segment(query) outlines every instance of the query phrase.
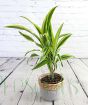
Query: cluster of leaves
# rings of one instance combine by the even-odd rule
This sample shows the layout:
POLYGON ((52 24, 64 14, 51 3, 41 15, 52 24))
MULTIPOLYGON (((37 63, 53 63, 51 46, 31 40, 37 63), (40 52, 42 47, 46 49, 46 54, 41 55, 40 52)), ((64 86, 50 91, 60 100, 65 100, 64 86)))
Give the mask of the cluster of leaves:
MULTIPOLYGON (((34 49, 33 51, 32 49, 31 53, 32 51, 34 53, 30 56, 32 57, 39 56, 36 52, 36 51, 40 51, 42 53, 40 57, 39 58, 38 62, 36 64, 33 69, 36 69, 46 64, 47 64, 48 67, 51 74, 52 76, 54 72, 57 68, 57 63, 59 60, 61 64, 63 67, 62 60, 65 60, 69 58, 74 57, 68 54, 60 55, 60 49, 61 47, 67 40, 71 35, 70 33, 62 34, 61 33, 61 29, 62 31, 63 24, 61 24, 57 31, 55 35, 54 35, 52 27, 51 20, 53 14, 57 6, 55 7, 54 7, 49 11, 44 20, 41 27, 40 27, 29 19, 29 18, 22 16, 21 17, 25 19, 31 23, 32 23, 32 24, 38 32, 38 35, 36 34, 28 28, 24 26, 18 24, 14 24, 6 26, 6 27, 11 28, 15 28, 21 30, 19 31, 20 35, 21 35, 28 40, 36 44, 39 48, 39 50, 34 49), (20 31, 23 30, 24 30, 28 32, 29 34, 23 33, 25 32, 20 31), (37 41, 33 40, 35 39, 33 38, 34 37, 38 40, 37 41), (33 36, 32 38, 30 35, 30 34, 32 35, 33 35, 33 36)), ((26 55, 30 52, 29 50, 29 52, 26 53, 26 55)))

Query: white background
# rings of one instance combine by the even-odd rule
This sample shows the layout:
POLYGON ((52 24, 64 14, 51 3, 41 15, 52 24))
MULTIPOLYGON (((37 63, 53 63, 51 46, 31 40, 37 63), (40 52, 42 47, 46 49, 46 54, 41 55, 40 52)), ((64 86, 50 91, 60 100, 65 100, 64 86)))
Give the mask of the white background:
POLYGON ((52 22, 54 30, 55 33, 57 29, 60 24, 64 22, 63 33, 70 32, 68 33, 72 33, 72 37, 68 41, 62 49, 62 53, 70 53, 76 56, 77 57, 81 57, 83 58, 88 57, 88 0, 0 0, 0 55, 1 57, 5 57, 10 56, 8 57, 15 56, 24 56, 25 52, 31 49, 33 49, 34 45, 27 41, 21 36, 18 34, 17 30, 11 29, 7 29, 3 27, 9 24, 16 23, 18 23, 23 24, 28 26, 29 28, 34 30, 33 26, 28 22, 21 18, 20 16, 26 16, 28 17, 38 24, 41 25, 42 19, 44 19, 44 17, 51 7, 58 5, 58 7, 56 10, 54 15, 53 16, 52 22))

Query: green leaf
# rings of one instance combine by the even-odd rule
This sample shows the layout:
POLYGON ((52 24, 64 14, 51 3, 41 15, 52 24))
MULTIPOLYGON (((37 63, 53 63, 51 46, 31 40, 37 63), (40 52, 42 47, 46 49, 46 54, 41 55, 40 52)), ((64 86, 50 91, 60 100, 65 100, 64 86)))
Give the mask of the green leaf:
POLYGON ((61 27, 59 27, 57 32, 55 36, 55 42, 57 42, 61 32, 63 25, 62 23, 60 26, 61 27))
POLYGON ((40 61, 42 61, 46 59, 48 54, 49 54, 50 49, 48 48, 46 48, 44 52, 43 50, 43 55, 41 56, 40 61))
POLYGON ((68 36, 65 36, 58 42, 57 49, 65 43, 66 41, 71 35, 66 35, 68 36))
POLYGON ((30 31, 27 27, 17 24, 12 24, 5 27, 9 28, 13 28, 23 30, 27 31, 31 33, 31 29, 30 31))
POLYGON ((24 16, 20 16, 23 18, 27 20, 31 23, 33 24, 33 25, 39 33, 40 34, 42 34, 42 30, 41 29, 38 25, 33 22, 28 18, 24 16))
POLYGON ((60 55, 58 53, 59 61, 60 61, 62 68, 63 66, 62 60, 60 55))
POLYGON ((70 58, 74 58, 74 56, 73 55, 65 54, 61 56, 62 61, 63 60, 66 60, 70 58))
POLYGON ((17 29, 24 30, 32 34, 33 35, 40 41, 40 38, 34 33, 26 27, 18 24, 14 24, 6 26, 8 28, 13 28, 17 29))
POLYGON ((49 27, 50 22, 53 14, 57 6, 54 7, 49 11, 44 20, 42 25, 42 29, 43 33, 46 33, 49 27))
POLYGON ((65 33, 67 34, 62 34, 58 37, 61 38, 65 36, 72 35, 71 33, 70 33, 65 33))
POLYGON ((47 16, 47 27, 50 23, 51 19, 54 12, 57 7, 58 6, 56 6, 52 8, 49 12, 47 16))
POLYGON ((35 43, 38 47, 42 48, 42 45, 36 42, 35 43))
POLYGON ((26 39, 30 41, 34 42, 34 41, 31 37, 26 34, 19 31, 20 35, 21 35, 26 39))
POLYGON ((39 44, 32 39, 31 37, 26 34, 23 33, 19 31, 20 34, 25 38, 30 41, 34 42, 38 47, 42 48, 41 44, 39 44))
POLYGON ((42 61, 37 63, 33 69, 33 70, 41 67, 45 65, 47 62, 48 61, 44 60, 42 61))
POLYGON ((32 57, 32 58, 40 55, 37 55, 39 54, 33 53, 33 55, 32 53, 30 57, 32 57))
POLYGON ((54 36, 52 26, 51 22, 50 22, 48 31, 49 35, 48 33, 50 41, 53 45, 52 41, 53 43, 54 40, 54 36))
POLYGON ((31 52, 39 51, 41 50, 36 49, 38 50, 34 49, 33 50, 27 51, 25 54, 25 56, 31 52))

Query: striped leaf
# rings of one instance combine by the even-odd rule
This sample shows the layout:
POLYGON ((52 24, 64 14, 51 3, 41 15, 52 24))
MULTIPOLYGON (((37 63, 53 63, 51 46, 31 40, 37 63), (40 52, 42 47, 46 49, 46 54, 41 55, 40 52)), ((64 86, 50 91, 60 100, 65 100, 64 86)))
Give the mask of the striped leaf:
POLYGON ((65 36, 58 42, 57 49, 63 45, 71 35, 66 35, 68 36, 65 36))
POLYGON ((30 41, 34 42, 33 38, 32 38, 28 35, 24 33, 19 31, 20 35, 21 35, 26 39, 30 41))
POLYGON ((39 35, 37 35, 31 31, 31 30, 24 26, 17 24, 14 24, 6 26, 8 28, 13 28, 17 29, 24 30, 30 33, 34 36, 40 41, 40 38, 37 36, 39 35))
POLYGON ((57 32, 55 36, 55 42, 57 42, 61 32, 63 25, 62 23, 60 26, 61 27, 59 27, 57 32))
POLYGON ((70 58, 74 58, 74 56, 73 55, 65 54, 61 56, 62 61, 63 60, 66 60, 70 58))
POLYGON ((72 35, 71 33, 70 33, 65 33, 67 34, 62 34, 58 37, 61 38, 65 36, 72 35))
POLYGON ((45 60, 42 61, 37 63, 33 69, 33 70, 36 69, 37 69, 45 65, 46 63, 47 65, 47 61, 45 60))
POLYGON ((57 6, 54 7, 49 11, 44 20, 42 25, 42 29, 43 33, 46 33, 49 27, 50 22, 53 14, 57 6))
POLYGON ((27 20, 31 23, 32 23, 34 27, 35 27, 39 34, 42 34, 42 30, 41 29, 38 25, 33 22, 28 18, 24 16, 20 16, 23 18, 27 20))
POLYGON ((63 65, 62 60, 60 55, 58 53, 58 57, 62 67, 63 67, 63 65))

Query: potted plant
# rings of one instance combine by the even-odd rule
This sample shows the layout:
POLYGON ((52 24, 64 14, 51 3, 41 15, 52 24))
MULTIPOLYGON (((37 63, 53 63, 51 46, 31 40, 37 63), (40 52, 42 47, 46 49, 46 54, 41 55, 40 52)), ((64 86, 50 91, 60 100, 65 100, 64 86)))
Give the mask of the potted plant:
MULTIPOLYGON (((46 100, 50 101, 55 100, 58 98, 58 92, 59 88, 61 88, 63 84, 64 79, 61 74, 55 73, 56 68, 57 70, 57 66, 58 60, 60 63, 62 67, 63 65, 62 60, 65 60, 74 56, 67 54, 61 55, 60 53, 60 49, 62 46, 67 40, 71 35, 70 33, 62 34, 61 33, 61 29, 62 31, 63 24, 61 24, 57 31, 55 35, 54 35, 52 27, 51 20, 53 14, 57 6, 54 7, 49 11, 44 20, 41 27, 40 27, 29 19, 29 18, 22 16, 21 17, 25 19, 31 23, 32 23, 32 24, 35 28, 37 30, 38 34, 35 33, 28 28, 22 25, 16 24, 14 24, 6 26, 6 27, 11 28, 15 28, 20 30, 19 32, 20 34, 21 35, 29 41, 33 42, 34 43, 38 46, 39 49, 37 50, 36 49, 32 50, 33 54, 30 56, 33 57, 40 56, 35 52, 38 51, 40 51, 41 55, 38 60, 36 64, 33 69, 33 70, 41 67, 45 65, 47 65, 49 72, 50 73, 44 74, 43 75, 39 77, 39 82, 41 97, 46 100), (27 32, 29 33, 24 33, 22 30, 26 31, 27 32), (34 41, 36 40, 32 37, 34 37, 38 40, 34 41), (30 35, 31 33, 31 37, 30 35)), ((30 51, 26 53, 27 55, 30 51)))

